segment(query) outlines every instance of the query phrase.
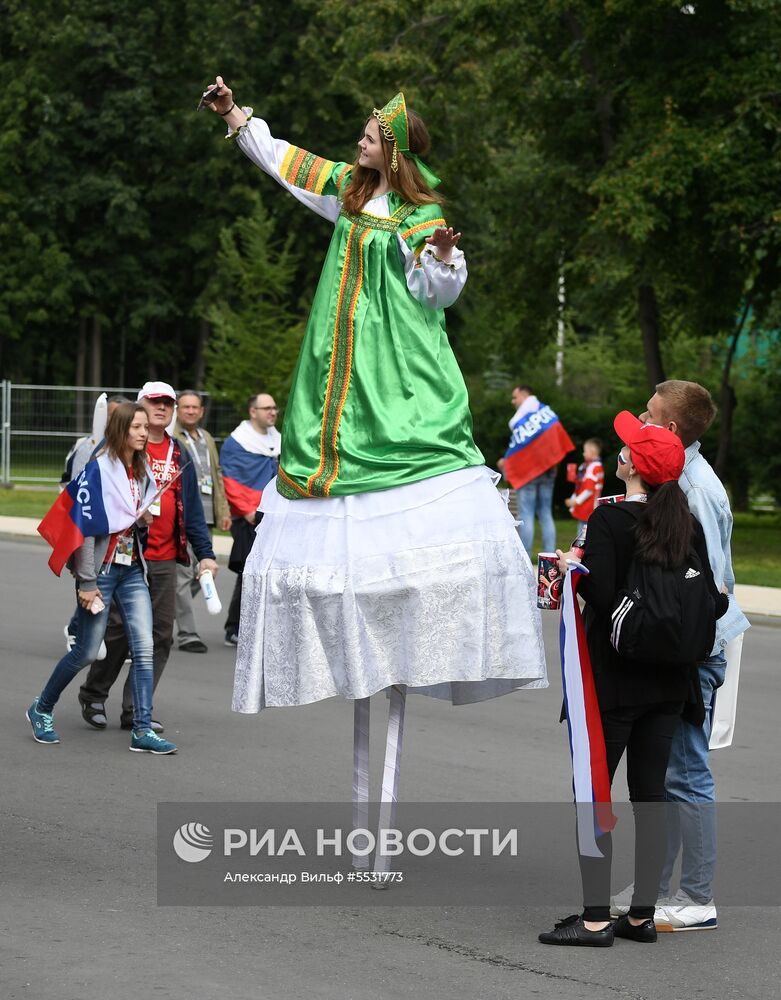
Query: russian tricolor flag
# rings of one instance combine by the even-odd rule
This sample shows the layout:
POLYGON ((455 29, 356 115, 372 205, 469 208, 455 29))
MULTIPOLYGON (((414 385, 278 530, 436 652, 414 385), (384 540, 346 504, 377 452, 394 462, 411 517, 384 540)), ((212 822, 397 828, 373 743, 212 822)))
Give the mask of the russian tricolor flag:
POLYGON ((611 792, 601 718, 582 617, 576 595, 578 580, 588 570, 580 564, 573 564, 563 582, 560 633, 560 642, 565 711, 568 728, 573 770, 573 788, 577 814, 577 827, 579 851, 582 856, 603 857, 595 839, 614 828, 616 820, 612 810, 611 792))
MULTIPOLYGON (((58 577, 68 559, 87 537, 101 536, 124 531, 135 523, 138 513, 131 492, 126 469, 120 461, 104 454, 88 463, 78 477, 70 482, 59 496, 37 529, 53 550, 47 564, 58 577)), ((153 485, 149 483, 146 492, 154 491, 153 485)))
POLYGON ((504 457, 504 476, 516 490, 520 488, 558 463, 575 447, 555 412, 546 404, 539 404, 538 408, 524 415, 512 428, 508 449, 504 457))
POLYGON ((233 516, 242 516, 256 511, 259 507, 263 489, 277 475, 278 461, 276 457, 251 452, 245 449, 233 436, 229 436, 222 446, 220 453, 220 463, 223 475, 225 491, 233 516))

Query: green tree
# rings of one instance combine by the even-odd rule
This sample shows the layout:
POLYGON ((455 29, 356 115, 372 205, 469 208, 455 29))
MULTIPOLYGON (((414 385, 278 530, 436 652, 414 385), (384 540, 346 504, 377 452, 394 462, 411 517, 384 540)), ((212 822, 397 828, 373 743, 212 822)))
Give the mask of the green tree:
MULTIPOLYGON (((464 232, 471 277, 463 302, 454 310, 453 341, 473 386, 498 368, 527 376, 553 361, 552 343, 559 316, 558 279, 565 275, 567 343, 563 394, 596 406, 624 395, 632 379, 644 379, 635 391, 645 395, 663 376, 702 377, 703 368, 676 368, 678 342, 702 337, 709 360, 715 350, 725 362, 748 302, 758 322, 774 307, 781 261, 779 71, 781 16, 770 0, 712 0, 685 6, 674 0, 605 0, 531 0, 527 3, 429 0, 403 16, 381 0, 370 0, 358 9, 344 0, 324 2, 307 38, 314 60, 342 59, 328 86, 332 93, 386 94, 401 86, 434 127, 435 165, 445 179, 449 213, 464 232)), ((719 365, 705 365, 709 389, 723 397, 719 365)))
MULTIPOLYGON (((781 101, 778 90, 781 14, 776 0, 602 0, 458 0, 425 0, 404 8, 381 0, 268 0, 209 17, 195 0, 163 0, 147 9, 125 0, 41 0, 32 8, 18 0, 0 0, 0 52, 8 79, 0 94, 6 127, 0 137, 0 240, 0 361, 5 378, 137 383, 154 375, 200 384, 210 349, 212 299, 205 295, 224 229, 253 208, 252 193, 274 188, 224 137, 215 115, 194 113, 197 95, 216 71, 226 76, 239 99, 269 121, 274 134, 332 158, 352 159, 356 134, 368 110, 402 88, 430 125, 447 218, 461 229, 471 275, 467 290, 448 316, 448 331, 470 386, 478 439, 492 451, 508 382, 517 377, 534 382, 560 410, 572 400, 597 422, 603 407, 635 406, 662 375, 699 378, 719 397, 723 415, 708 444, 727 476, 735 469, 732 423, 743 436, 752 385, 741 359, 747 338, 778 327, 781 101), (564 385, 554 383, 555 329, 562 318, 566 329, 564 385), (557 296, 562 274, 567 288, 563 314, 557 296)), ((304 320, 330 230, 280 190, 265 201, 274 232, 289 234, 297 250, 285 302, 290 328, 304 320)), ((752 459, 740 485, 760 472, 752 459)))
MULTIPOLYGON (((156 374, 176 382, 201 369, 206 328, 193 310, 211 271, 221 229, 244 209, 251 185, 243 158, 231 154, 212 115, 196 115, 197 96, 226 52, 238 48, 237 64, 249 64, 253 45, 257 64, 257 40, 245 36, 246 21, 258 22, 256 9, 225 19, 204 18, 202 5, 188 0, 167 0, 148 8, 126 0, 43 0, 34 7, 10 0, 4 3, 0 48, 10 81, 0 95, 0 106, 10 124, 0 141, 0 165, 7 180, 2 194, 4 251, 0 265, 0 331, 4 339, 3 374, 12 377, 136 384, 156 374), (242 44, 230 45, 232 30, 242 44)), ((281 48, 289 48, 293 41, 282 33, 281 48)))
POLYGON ((296 258, 292 251, 293 238, 290 234, 281 245, 274 238, 274 223, 256 195, 252 210, 243 215, 221 233, 216 270, 199 306, 213 327, 207 357, 207 385, 216 397, 229 399, 241 410, 248 396, 259 391, 269 392, 282 402, 287 396, 303 333, 303 324, 290 309, 289 304, 296 267, 296 258))

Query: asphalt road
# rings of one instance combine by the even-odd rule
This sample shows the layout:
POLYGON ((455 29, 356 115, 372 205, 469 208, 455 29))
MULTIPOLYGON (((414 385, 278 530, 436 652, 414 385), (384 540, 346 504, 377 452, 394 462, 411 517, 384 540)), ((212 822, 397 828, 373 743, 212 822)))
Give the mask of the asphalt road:
MULTIPOLYGON (((579 886, 572 884, 572 907, 405 907, 354 905, 326 907, 169 907, 157 905, 155 821, 158 801, 343 801, 350 797, 352 709, 338 700, 293 710, 270 710, 259 716, 236 716, 229 711, 234 653, 222 645, 221 619, 202 615, 202 635, 212 648, 205 657, 174 652, 155 700, 155 714, 181 749, 175 758, 128 754, 128 734, 119 730, 117 705, 109 700, 110 728, 102 733, 87 728, 80 718, 74 684, 55 712, 62 744, 48 748, 34 743, 24 712, 63 650, 62 627, 72 609, 70 581, 55 579, 46 566, 47 549, 31 542, 0 540, 2 575, 0 651, 3 682, 0 722, 2 756, 0 998, 41 1000, 183 998, 364 1000, 522 998, 749 998, 766 1000, 777 991, 781 908, 721 907, 717 932, 665 935, 652 948, 619 941, 611 951, 545 948, 535 938, 555 918, 578 909, 579 886)), ((564 731, 557 723, 560 698, 553 615, 545 620, 551 688, 457 709, 423 698, 409 699, 401 797, 410 801, 561 801, 569 794, 568 757, 564 731)), ((781 738, 777 724, 780 629, 759 624, 746 635, 738 733, 735 747, 713 754, 721 801, 777 801, 781 738)), ((225 605, 234 577, 224 568, 217 582, 225 605)), ((373 726, 373 779, 378 777, 380 725, 373 726)), ((385 698, 374 699, 374 718, 384 719, 385 698)))

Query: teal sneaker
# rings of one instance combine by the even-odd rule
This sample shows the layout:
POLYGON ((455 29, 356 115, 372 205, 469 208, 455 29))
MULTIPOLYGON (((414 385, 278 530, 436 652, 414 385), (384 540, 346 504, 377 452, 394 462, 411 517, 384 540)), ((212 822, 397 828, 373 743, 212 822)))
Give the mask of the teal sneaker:
POLYGON ((175 744, 161 737, 151 729, 144 729, 142 730, 133 730, 131 738, 130 750, 136 752, 146 752, 161 755, 172 754, 177 753, 177 748, 175 744))
POLYGON ((33 736, 36 741, 43 744, 57 744, 61 741, 53 726, 53 717, 51 713, 40 712, 38 709, 38 700, 36 698, 26 713, 26 717, 32 726, 33 736))

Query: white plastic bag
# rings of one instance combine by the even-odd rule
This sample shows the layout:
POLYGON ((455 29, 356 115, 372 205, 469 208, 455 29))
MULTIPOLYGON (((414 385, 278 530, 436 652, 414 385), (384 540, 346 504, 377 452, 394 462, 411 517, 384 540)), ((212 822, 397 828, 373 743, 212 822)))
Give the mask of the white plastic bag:
POLYGON ((743 641, 743 632, 727 644, 725 649, 726 667, 724 684, 714 692, 715 703, 711 706, 712 723, 709 744, 710 750, 728 747, 733 742, 743 641))

